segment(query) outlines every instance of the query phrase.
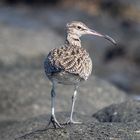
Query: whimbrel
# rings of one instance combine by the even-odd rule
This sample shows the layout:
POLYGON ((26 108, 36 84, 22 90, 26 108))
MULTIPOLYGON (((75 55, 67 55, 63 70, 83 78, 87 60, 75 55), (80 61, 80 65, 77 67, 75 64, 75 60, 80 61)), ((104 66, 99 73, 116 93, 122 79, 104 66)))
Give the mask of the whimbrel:
POLYGON ((75 124, 79 124, 82 122, 77 122, 73 120, 73 116, 74 106, 76 100, 77 90, 78 87, 80 82, 83 81, 87 80, 90 75, 92 71, 92 61, 89 55, 85 49, 81 47, 81 42, 80 38, 82 35, 89 34, 97 36, 102 37, 110 41, 114 44, 116 44, 116 43, 112 38, 107 35, 103 35, 87 27, 84 23, 77 21, 71 21, 73 22, 66 24, 67 32, 66 41, 64 45, 59 48, 56 48, 51 51, 50 52, 47 57, 44 63, 45 72, 47 76, 52 83, 51 96, 51 116, 49 125, 51 122, 55 128, 58 127, 62 127, 62 126, 57 120, 55 114, 55 86, 57 83, 64 84, 73 85, 74 87, 74 93, 72 97, 72 101, 70 117, 67 123, 65 124, 69 124, 71 123, 75 124))

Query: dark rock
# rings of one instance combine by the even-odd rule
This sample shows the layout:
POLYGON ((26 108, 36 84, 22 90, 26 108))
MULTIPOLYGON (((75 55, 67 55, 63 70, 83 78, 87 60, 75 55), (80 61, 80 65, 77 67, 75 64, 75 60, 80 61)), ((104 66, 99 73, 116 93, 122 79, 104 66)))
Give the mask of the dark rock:
POLYGON ((139 66, 140 66, 140 46, 137 46, 134 51, 133 54, 133 59, 135 63, 139 66))
MULTIPOLYGON (((53 140, 76 140, 74 139, 81 140, 88 140, 86 139, 93 140, 121 140, 133 140, 131 139, 138 140, 140 137, 140 123, 136 122, 118 123, 120 122, 105 122, 107 123, 102 122, 98 122, 95 118, 86 116, 77 113, 74 115, 78 120, 83 121, 83 124, 79 125, 68 125, 61 129, 54 129, 52 126, 46 127, 50 116, 48 115, 42 115, 35 118, 31 118, 25 121, 17 122, 12 123, 8 125, 7 121, 6 124, 7 122, 7 126, 3 127, 0 122, 0 139, 5 140, 14 140, 12 139, 19 140, 46 140, 44 139, 53 140)), ((69 114, 65 113, 57 113, 56 115, 59 121, 61 122, 65 121, 69 114)))
POLYGON ((117 47, 113 48, 112 47, 108 49, 106 49, 105 58, 104 56, 104 61, 107 62, 111 60, 111 61, 116 58, 118 57, 122 57, 126 54, 126 50, 125 46, 121 45, 122 44, 117 44, 117 47))
POLYGON ((105 108, 99 111, 92 116, 96 118, 99 120, 97 121, 104 122, 122 122, 124 123, 129 122, 140 123, 140 101, 136 101, 130 100, 128 101, 127 101, 123 103, 119 104, 115 104, 105 108))
POLYGON ((122 10, 124 10, 125 6, 124 7, 124 3, 119 0, 115 1, 111 0, 101 0, 100 5, 101 9, 108 11, 112 16, 116 16, 121 15, 122 10))

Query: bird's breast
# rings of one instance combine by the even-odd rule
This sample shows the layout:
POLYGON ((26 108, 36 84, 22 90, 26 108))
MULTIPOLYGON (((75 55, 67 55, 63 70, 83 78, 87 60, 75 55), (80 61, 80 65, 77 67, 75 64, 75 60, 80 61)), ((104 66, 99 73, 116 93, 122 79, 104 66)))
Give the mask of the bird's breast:
MULTIPOLYGON (((81 78, 85 80, 87 80, 92 71, 92 61, 89 55, 85 49, 77 46, 66 47, 64 46, 60 48, 57 48, 51 51, 48 57, 49 61, 46 63, 49 63, 49 65, 52 65, 48 67, 53 67, 51 69, 54 70, 55 68, 56 72, 60 72, 64 71, 71 74, 71 76, 74 75, 74 76, 77 75, 81 78)), ((50 71, 52 70, 48 69, 50 71)), ((52 71, 53 72, 55 71, 52 71)), ((64 75, 63 76, 64 78, 64 75)))

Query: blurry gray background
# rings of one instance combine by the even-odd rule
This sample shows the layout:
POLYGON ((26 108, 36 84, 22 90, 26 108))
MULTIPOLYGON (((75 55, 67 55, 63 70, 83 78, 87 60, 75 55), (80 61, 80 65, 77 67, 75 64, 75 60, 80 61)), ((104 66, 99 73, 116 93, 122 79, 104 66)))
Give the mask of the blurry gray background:
MULTIPOLYGON (((82 37, 82 46, 87 49, 93 61, 93 70, 92 75, 94 75, 112 83, 118 88, 128 93, 130 96, 135 97, 140 95, 140 0, 76 0, 78 1, 72 0, 0 0, 0 119, 3 120, 14 118, 20 118, 24 117, 25 112, 31 116, 47 112, 50 107, 50 101, 49 103, 51 85, 44 73, 43 64, 45 58, 50 50, 55 47, 58 47, 64 43, 65 39, 65 26, 67 22, 74 20, 82 21, 90 27, 104 34, 108 34, 117 41, 118 45, 114 46, 107 41, 103 39, 95 37, 87 36, 82 37)), ((63 109, 67 103, 67 100, 60 104, 58 111, 63 109)), ((84 86, 85 90, 95 84, 89 81, 88 82, 88 86, 84 86)), ((63 90, 65 91, 70 88, 65 86, 63 90)), ((62 98, 60 93, 59 101, 60 103, 62 98)), ((69 94, 69 98, 72 94, 72 89, 70 89, 71 94, 69 94)), ((58 92, 63 92, 59 88, 58 92)), ((60 85, 61 88, 64 87, 60 85)))

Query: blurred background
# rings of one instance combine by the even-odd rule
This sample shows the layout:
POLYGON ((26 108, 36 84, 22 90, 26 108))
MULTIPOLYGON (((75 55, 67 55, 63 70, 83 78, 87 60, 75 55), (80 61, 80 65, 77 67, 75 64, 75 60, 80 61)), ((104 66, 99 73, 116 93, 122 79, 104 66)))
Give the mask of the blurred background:
MULTIPOLYGON (((82 37, 82 46, 87 49, 93 61, 93 74, 113 84, 120 89, 126 92, 131 96, 138 99, 140 95, 140 0, 76 0, 78 1, 72 0, 0 0, 0 98, 1 102, 0 104, 1 118, 5 119, 6 114, 9 114, 10 109, 8 110, 5 108, 13 107, 15 113, 17 110, 16 106, 25 106, 29 104, 32 104, 34 96, 31 95, 37 95, 38 100, 36 102, 43 104, 39 96, 45 97, 45 89, 41 89, 38 83, 43 84, 48 82, 46 79, 43 68, 43 62, 48 52, 54 47, 58 47, 64 43, 65 39, 65 26, 68 21, 77 20, 84 22, 88 26, 103 34, 107 34, 117 41, 117 46, 114 46, 105 40, 97 37, 86 36, 82 37), (21 98, 21 94, 25 94, 24 98, 21 98), (34 77, 38 77, 35 80, 34 77), (40 95, 36 94, 40 92, 40 95)), ((39 107, 35 104, 33 107, 37 110, 39 107)), ((41 111, 45 110, 45 106, 41 111)), ((24 108, 21 109, 24 113, 24 108)))

